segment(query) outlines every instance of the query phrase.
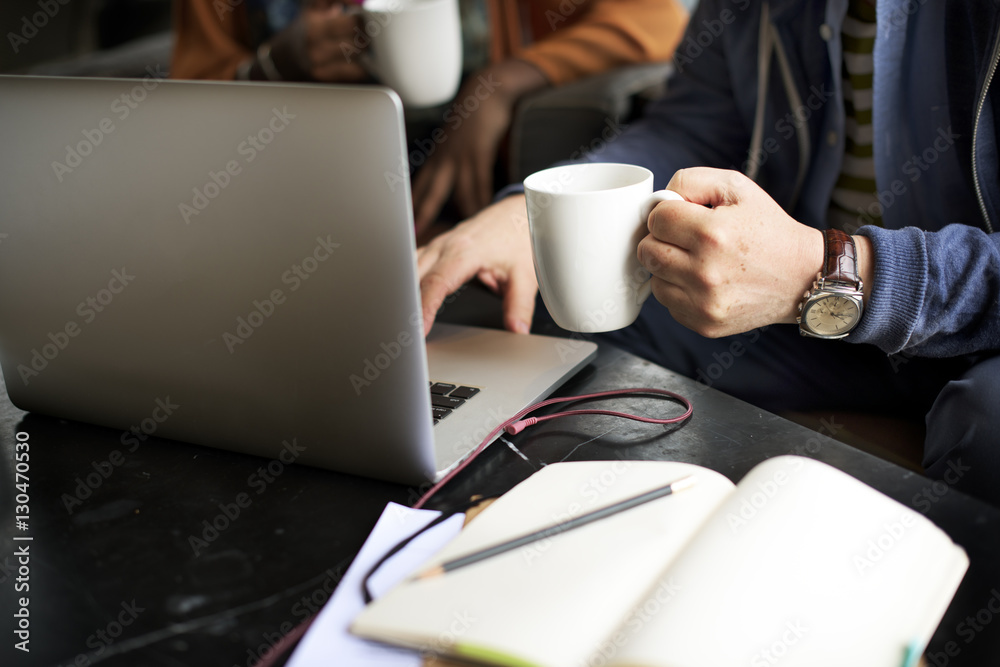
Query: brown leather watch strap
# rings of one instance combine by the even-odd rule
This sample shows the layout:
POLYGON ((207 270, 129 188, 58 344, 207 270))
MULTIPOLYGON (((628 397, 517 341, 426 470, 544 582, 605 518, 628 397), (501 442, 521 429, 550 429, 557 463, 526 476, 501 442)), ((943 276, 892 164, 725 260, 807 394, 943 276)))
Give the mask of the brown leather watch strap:
POLYGON ((858 273, 856 248, 852 237, 840 229, 825 229, 824 234, 825 250, 825 264, 822 278, 828 281, 844 283, 856 287, 861 283, 858 273))

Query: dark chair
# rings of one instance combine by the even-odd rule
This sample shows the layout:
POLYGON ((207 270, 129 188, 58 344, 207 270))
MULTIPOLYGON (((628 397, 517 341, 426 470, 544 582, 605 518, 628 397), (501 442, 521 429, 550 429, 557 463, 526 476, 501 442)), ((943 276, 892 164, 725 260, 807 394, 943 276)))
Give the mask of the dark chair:
POLYGON ((561 86, 543 90, 528 96, 518 104, 512 124, 510 135, 509 174, 510 182, 519 182, 532 173, 559 161, 576 157, 587 151, 599 149, 603 142, 618 135, 630 121, 639 115, 644 104, 662 93, 673 67, 670 63, 653 63, 626 67, 561 86))

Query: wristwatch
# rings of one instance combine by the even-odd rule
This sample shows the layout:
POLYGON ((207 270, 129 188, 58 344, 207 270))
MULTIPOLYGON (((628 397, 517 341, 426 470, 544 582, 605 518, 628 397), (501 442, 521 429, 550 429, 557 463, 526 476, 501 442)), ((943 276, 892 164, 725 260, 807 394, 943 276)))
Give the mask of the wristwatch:
POLYGON ((797 319, 801 335, 826 339, 838 339, 846 337, 857 326, 863 311, 862 282, 858 274, 856 247, 852 237, 841 230, 824 229, 825 263, 811 289, 805 293, 803 301, 799 305, 799 315, 797 319))

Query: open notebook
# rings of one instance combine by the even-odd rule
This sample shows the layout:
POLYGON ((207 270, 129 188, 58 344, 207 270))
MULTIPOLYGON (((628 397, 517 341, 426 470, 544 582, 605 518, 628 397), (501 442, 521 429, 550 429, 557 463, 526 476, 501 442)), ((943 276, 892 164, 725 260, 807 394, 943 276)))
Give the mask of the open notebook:
POLYGON ((555 667, 602 665, 622 667, 725 667, 747 665, 887 667, 901 664, 912 646, 921 652, 940 621, 969 564, 966 553, 924 517, 836 469, 811 459, 784 455, 759 464, 736 487, 722 475, 699 466, 670 462, 574 462, 549 465, 491 505, 427 565, 435 564, 602 507, 693 473, 697 480, 693 488, 436 578, 405 582, 369 606, 353 621, 352 632, 367 638, 496 665, 555 667))

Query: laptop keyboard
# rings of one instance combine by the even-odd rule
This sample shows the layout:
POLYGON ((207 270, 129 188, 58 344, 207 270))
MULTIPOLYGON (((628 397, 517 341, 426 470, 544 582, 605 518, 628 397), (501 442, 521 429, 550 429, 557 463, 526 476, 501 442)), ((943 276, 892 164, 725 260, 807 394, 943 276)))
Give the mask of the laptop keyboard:
POLYGON ((465 403, 480 392, 480 388, 465 386, 442 382, 431 382, 430 388, 433 421, 435 425, 465 403))

